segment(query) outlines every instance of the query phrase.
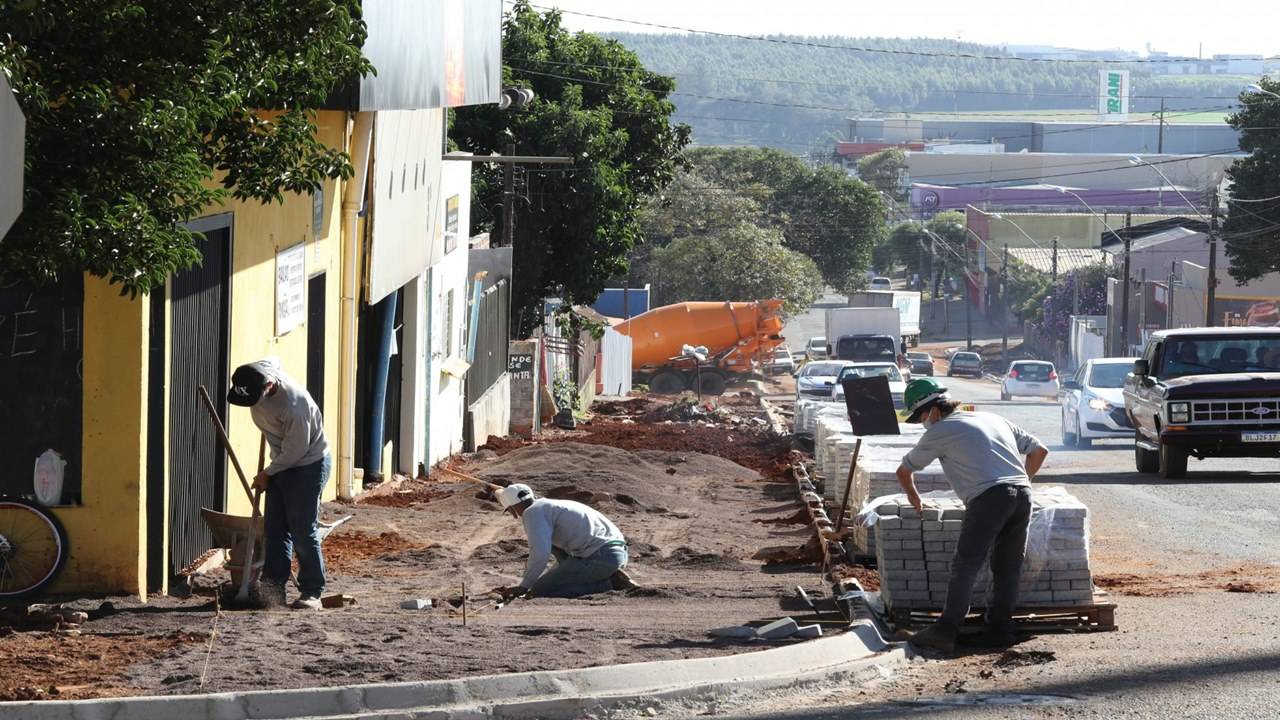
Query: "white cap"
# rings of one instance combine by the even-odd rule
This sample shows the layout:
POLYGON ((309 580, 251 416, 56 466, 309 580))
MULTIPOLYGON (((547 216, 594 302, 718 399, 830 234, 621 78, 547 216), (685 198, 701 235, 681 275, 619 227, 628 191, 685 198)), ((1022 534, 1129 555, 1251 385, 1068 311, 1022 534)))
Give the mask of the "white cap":
POLYGON ((534 493, 530 487, 524 484, 516 483, 503 488, 497 492, 497 498, 504 509, 508 509, 525 501, 533 500, 535 497, 534 493))

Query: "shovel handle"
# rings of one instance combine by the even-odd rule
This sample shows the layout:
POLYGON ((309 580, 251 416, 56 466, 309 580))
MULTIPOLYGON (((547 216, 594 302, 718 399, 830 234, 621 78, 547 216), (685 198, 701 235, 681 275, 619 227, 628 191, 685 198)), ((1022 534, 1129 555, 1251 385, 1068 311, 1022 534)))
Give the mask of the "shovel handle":
POLYGON ((248 499, 253 503, 254 495, 250 485, 247 480, 233 447, 230 442, 225 428, 204 385, 200 385, 198 389, 198 395, 211 418, 218 432, 219 437, 232 463, 248 499))

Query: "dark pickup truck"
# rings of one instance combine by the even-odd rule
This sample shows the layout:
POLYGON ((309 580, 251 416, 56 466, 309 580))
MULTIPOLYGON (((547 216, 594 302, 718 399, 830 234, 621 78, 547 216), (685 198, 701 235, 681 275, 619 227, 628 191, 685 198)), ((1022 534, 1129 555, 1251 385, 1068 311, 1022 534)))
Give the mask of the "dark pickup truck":
POLYGON ((1135 459, 1138 472, 1156 472, 1169 480, 1185 477, 1188 457, 1280 457, 1280 328, 1195 328, 1154 332, 1143 353, 1124 383, 1125 410, 1135 429, 1135 459))

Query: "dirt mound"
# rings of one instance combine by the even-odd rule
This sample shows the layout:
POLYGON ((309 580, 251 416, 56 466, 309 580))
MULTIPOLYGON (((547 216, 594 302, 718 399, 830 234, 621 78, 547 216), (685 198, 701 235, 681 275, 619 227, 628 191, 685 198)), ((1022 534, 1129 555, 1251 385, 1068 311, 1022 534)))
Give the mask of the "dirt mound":
POLYGON ((1119 594, 1146 597, 1167 597, 1195 592, 1216 591, 1251 593, 1271 593, 1280 592, 1280 567, 1265 565, 1248 565, 1232 568, 1218 569, 1192 574, 1134 574, 1122 573, 1094 574, 1093 581, 1095 585, 1119 594))
POLYGON ((422 548, 420 544, 411 542, 396 532, 384 532, 377 536, 355 530, 339 531, 329 536, 323 544, 322 549, 327 567, 337 571, 350 573, 364 570, 363 566, 370 560, 389 555, 394 556, 409 550, 422 548))
POLYGON ((528 551, 527 540, 506 539, 491 543, 484 544, 475 548, 469 558, 476 560, 503 560, 525 555, 528 551))
POLYGON ((695 452, 719 457, 753 470, 768 479, 789 479, 792 452, 789 439, 773 435, 765 431, 748 428, 737 429, 726 432, 724 428, 702 425, 674 423, 664 424, 627 423, 604 419, 599 419, 584 425, 572 434, 554 438, 549 442, 570 442, 607 446, 629 450, 657 450, 673 452, 695 452))
POLYGON ((188 644, 207 641, 208 635, 204 633, 180 631, 154 636, 140 634, 130 636, 60 635, 49 633, 14 633, 0 638, 0 657, 5 658, 5 672, 0 674, 0 701, 53 700, 68 700, 133 694, 130 688, 118 684, 121 672, 132 664, 150 660, 188 644))
POLYGON ((743 563, 736 559, 719 554, 699 551, 683 546, 677 548, 666 557, 656 560, 654 564, 666 567, 695 568, 705 570, 727 569, 736 570, 741 569, 743 563))
POLYGON ((832 576, 836 579, 854 578, 865 590, 872 591, 880 590, 880 582, 877 570, 860 565, 835 564, 831 569, 832 576))
POLYGON ((436 485, 419 481, 412 481, 404 484, 400 489, 387 494, 370 496, 360 499, 357 504, 361 505, 396 508, 403 508, 447 497, 452 493, 436 485))
POLYGON ((762 429, 767 427, 767 422, 760 414, 758 407, 753 400, 749 403, 737 402, 725 402, 719 398, 709 399, 700 402, 695 396, 685 396, 665 405, 653 408, 639 417, 640 422, 653 424, 670 422, 689 423, 735 427, 749 426, 762 429))
POLYGON ((517 437, 508 437, 490 436, 484 445, 477 449, 480 451, 489 451, 502 455, 522 447, 526 444, 523 440, 517 437))

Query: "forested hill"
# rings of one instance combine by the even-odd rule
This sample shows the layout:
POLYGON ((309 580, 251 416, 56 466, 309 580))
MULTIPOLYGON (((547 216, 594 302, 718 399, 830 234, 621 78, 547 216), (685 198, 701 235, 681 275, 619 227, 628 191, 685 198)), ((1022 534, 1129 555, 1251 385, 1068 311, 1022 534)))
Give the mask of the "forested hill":
MULTIPOLYGON (((768 145, 798 152, 825 145, 844 129, 844 117, 876 117, 888 112, 910 111, 925 119, 963 111, 1082 110, 1095 107, 1099 64, 997 60, 928 56, 932 53, 1009 57, 1003 49, 948 40, 829 37, 779 37, 796 44, 697 35, 610 33, 637 53, 649 69, 676 77, 678 94, 673 97, 679 109, 676 118, 693 126, 695 143, 768 145), (895 54, 813 47, 803 43, 905 51, 895 54)), ((1158 110, 1160 96, 1169 96, 1168 108, 1178 111, 1226 109, 1246 81, 1232 76, 1152 76, 1150 66, 1136 63, 1125 66, 1132 70, 1134 114, 1158 110)))

